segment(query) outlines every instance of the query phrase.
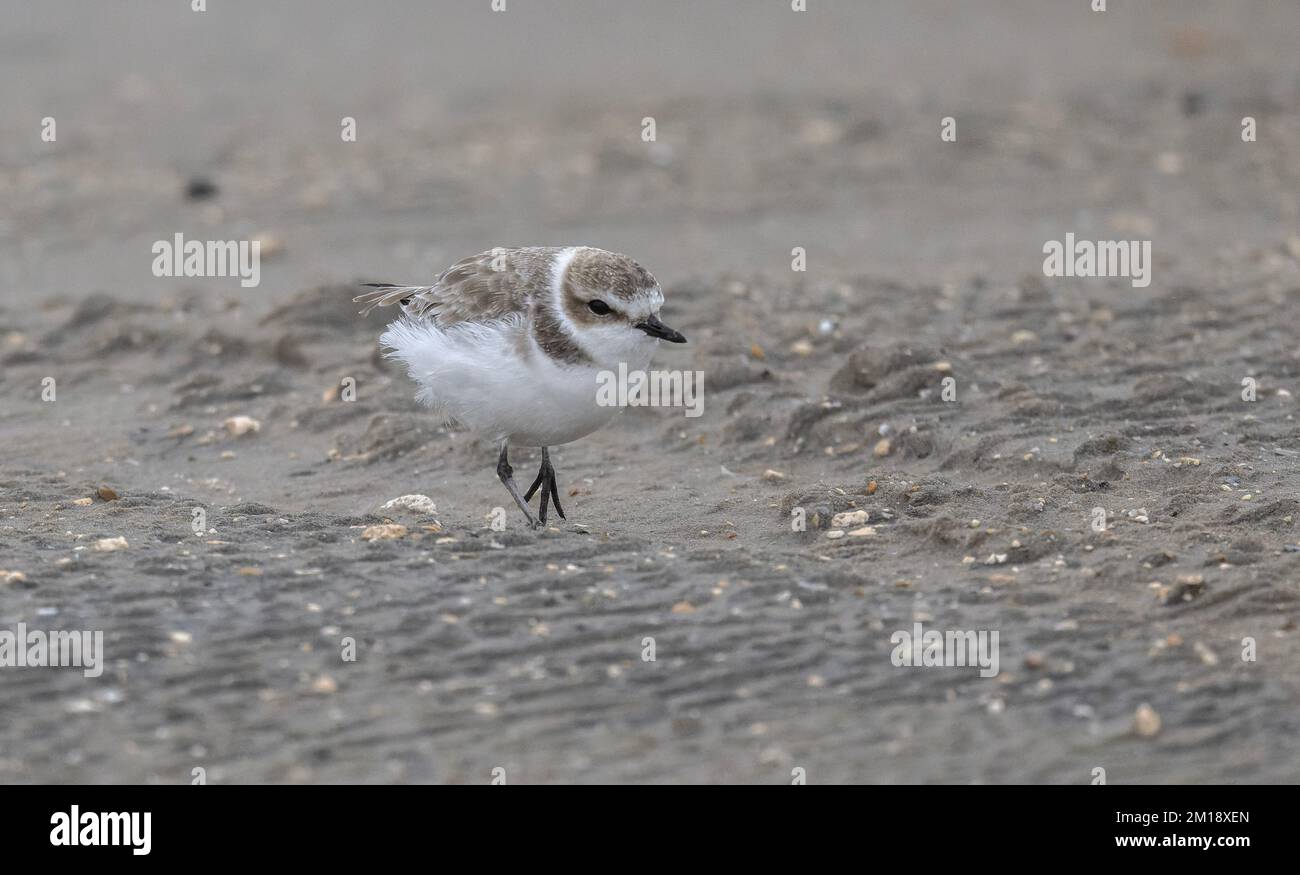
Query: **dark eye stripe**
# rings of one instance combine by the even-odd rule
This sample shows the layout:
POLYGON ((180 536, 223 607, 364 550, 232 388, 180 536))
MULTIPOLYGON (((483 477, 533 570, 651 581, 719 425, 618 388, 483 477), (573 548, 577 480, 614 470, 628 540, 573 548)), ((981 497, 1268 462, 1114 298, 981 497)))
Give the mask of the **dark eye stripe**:
POLYGON ((598 299, 594 299, 588 303, 589 310, 598 315, 606 315, 611 312, 611 308, 603 301, 598 299))

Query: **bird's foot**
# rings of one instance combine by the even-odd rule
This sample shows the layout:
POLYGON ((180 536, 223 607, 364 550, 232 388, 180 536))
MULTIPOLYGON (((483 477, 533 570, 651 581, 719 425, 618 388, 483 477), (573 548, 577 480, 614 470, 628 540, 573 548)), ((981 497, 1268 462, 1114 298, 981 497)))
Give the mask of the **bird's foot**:
POLYGON ((554 470, 550 462, 548 450, 543 447, 542 454, 542 463, 535 480, 524 496, 524 502, 530 501, 534 493, 541 487, 541 493, 538 516, 538 522, 534 524, 534 528, 544 527, 546 523, 548 514, 548 500, 554 507, 561 519, 567 519, 558 498, 558 490, 554 470))

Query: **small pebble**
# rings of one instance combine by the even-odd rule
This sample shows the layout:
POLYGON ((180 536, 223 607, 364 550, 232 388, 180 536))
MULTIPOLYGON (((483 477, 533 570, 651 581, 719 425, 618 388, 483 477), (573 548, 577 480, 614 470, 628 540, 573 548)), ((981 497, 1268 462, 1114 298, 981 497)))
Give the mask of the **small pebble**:
POLYGON ((385 503, 381 508, 386 510, 403 509, 425 514, 432 514, 436 512, 436 505, 430 497, 422 494, 408 494, 393 499, 385 503))
POLYGON ((248 416, 241 415, 228 418, 223 422, 223 426, 230 435, 237 437, 243 436, 247 434, 260 432, 261 426, 260 421, 248 416))
POLYGON ((379 540, 390 540, 401 539, 407 535, 408 531, 406 525, 388 523, 368 526, 363 531, 361 536, 362 540, 370 541, 379 540))
POLYGON ((338 688, 337 682, 328 674, 322 674, 315 679, 310 686, 313 693, 325 695, 332 694, 336 692, 338 688))
POLYGON ((1161 731, 1162 724, 1160 716, 1149 704, 1144 703, 1137 708, 1135 713, 1133 729, 1140 737, 1153 737, 1161 731))
POLYGON ((285 248, 283 241, 279 237, 272 233, 266 232, 262 232, 254 235, 253 240, 260 242, 260 248, 259 257, 265 259, 273 258, 283 252, 285 248))
POLYGON ((205 200, 216 196, 219 190, 215 182, 204 176, 193 176, 186 182, 185 195, 187 199, 196 201, 205 200))
POLYGON ((1219 660, 1216 654, 1206 645, 1202 642, 1196 641, 1192 647, 1204 665, 1209 666, 1213 666, 1217 664, 1219 660))

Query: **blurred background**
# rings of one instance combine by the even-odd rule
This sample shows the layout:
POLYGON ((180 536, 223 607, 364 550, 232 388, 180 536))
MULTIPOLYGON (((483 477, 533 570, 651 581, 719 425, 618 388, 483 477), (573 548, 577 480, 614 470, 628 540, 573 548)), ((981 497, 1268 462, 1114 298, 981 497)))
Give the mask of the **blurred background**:
POLYGON ((1015 275, 1038 266, 1041 243, 1068 227, 1083 235, 1115 218, 1159 232, 1158 253, 1222 245, 1220 229, 1195 217, 1212 210, 1243 240, 1266 239, 1281 222, 1295 223, 1297 178, 1285 157, 1300 145, 1292 108, 1300 74, 1288 61, 1300 37, 1300 18, 1293 4, 1240 0, 1116 3, 1096 14, 1085 0, 959 2, 816 0, 801 14, 784 1, 513 0, 496 13, 488 0, 383 3, 213 0, 202 14, 179 1, 5 3, 0 53, 0 294, 10 303, 102 287, 124 295, 155 296, 148 246, 179 231, 202 238, 273 238, 262 286, 244 302, 267 301, 314 282, 362 277, 419 282, 462 255, 496 246, 582 242, 633 253, 668 283, 692 272, 784 270, 792 245, 804 245, 816 270, 945 280, 979 271, 1015 275), (1247 113, 1269 132, 1252 149, 1230 148, 1247 113), (957 118, 960 149, 946 148, 937 135, 943 116, 957 118), (216 186, 210 199, 186 200, 186 184, 197 177, 216 186), (1176 175, 1149 172, 1163 153, 1177 153, 1176 175), (38 137, 44 116, 58 120, 57 148, 38 137), (657 143, 641 142, 641 120, 656 118, 657 143), (356 143, 339 138, 343 117, 356 118, 356 143), (1178 173, 1201 178, 1196 186, 1179 185, 1178 173))
MULTIPOLYGON (((786 782, 802 767, 811 782, 1089 782, 1101 766, 1112 783, 1300 780, 1296 411, 1300 382, 1300 7, 1292 0, 1110 0, 1101 14, 1086 0, 809 0, 803 13, 784 0, 508 0, 502 13, 488 0, 209 0, 201 13, 186 0, 0 0, 0 627, 104 630, 108 667, 97 681, 68 670, 0 670, 0 782, 180 782, 203 766, 212 782, 402 781, 525 782, 786 782), (507 497, 493 474, 497 451, 435 422, 375 344, 387 313, 356 316, 356 281, 428 282, 455 259, 497 246, 584 244, 630 253, 665 285, 665 318, 691 341, 660 352, 657 365, 705 372, 705 416, 635 408, 590 438, 553 450, 569 523, 543 533, 487 526, 507 497), (889 634, 917 622, 938 629, 1001 630, 1001 675, 894 667, 889 634), (1151 240, 1154 281, 1043 278, 1043 245, 1070 232, 1082 240, 1151 240), (152 276, 154 241, 260 239, 262 282, 152 276), (868 510, 871 536, 827 538, 835 512, 868 510), (439 517, 402 517, 385 503, 408 492, 429 495, 439 517), (365 540, 365 528, 395 516, 408 529, 396 540, 365 540), (957 403, 938 401, 937 374, 956 376, 957 403), (1259 378, 1258 404, 1240 399, 1243 376, 1259 378), (1257 662, 1236 658, 1245 637, 1260 643, 1257 662), (344 635, 359 645, 355 663, 339 659, 344 635), (1112 523, 1102 534, 1088 524, 1099 505, 1112 523), (792 508, 808 510, 808 531, 791 529, 792 508), (806 249, 806 272, 791 271, 793 248, 806 249), (940 139, 943 118, 955 119, 957 142, 940 139)), ((510 458, 526 474, 538 460, 524 449, 510 458)))

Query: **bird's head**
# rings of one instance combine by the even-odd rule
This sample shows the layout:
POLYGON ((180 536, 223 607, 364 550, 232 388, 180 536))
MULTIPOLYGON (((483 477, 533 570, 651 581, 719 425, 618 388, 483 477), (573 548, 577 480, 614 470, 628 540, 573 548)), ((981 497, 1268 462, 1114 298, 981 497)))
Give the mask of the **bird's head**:
POLYGON ((676 343, 686 343, 685 336, 661 322, 659 314, 665 298, 656 279, 634 260, 624 255, 591 248, 577 249, 565 268, 560 288, 563 311, 579 343, 599 361, 620 361, 631 355, 650 350, 661 340, 676 343))

